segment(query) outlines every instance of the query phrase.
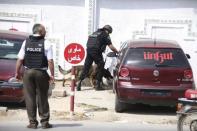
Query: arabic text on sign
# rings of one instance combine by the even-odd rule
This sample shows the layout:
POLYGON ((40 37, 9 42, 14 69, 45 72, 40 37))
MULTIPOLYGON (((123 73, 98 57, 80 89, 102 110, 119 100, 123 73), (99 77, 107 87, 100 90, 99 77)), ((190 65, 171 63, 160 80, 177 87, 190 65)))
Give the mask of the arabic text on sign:
POLYGON ((154 53, 152 52, 144 52, 144 59, 147 60, 153 60, 153 59, 157 61, 161 61, 159 62, 162 63, 166 60, 173 60, 173 56, 172 52, 164 53, 160 53, 159 51, 154 53))

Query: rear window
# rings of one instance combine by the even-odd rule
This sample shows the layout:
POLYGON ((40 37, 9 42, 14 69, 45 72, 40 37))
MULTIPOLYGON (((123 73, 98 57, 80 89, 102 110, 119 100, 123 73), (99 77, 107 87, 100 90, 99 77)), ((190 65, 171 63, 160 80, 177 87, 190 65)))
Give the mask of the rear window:
POLYGON ((161 67, 188 67, 189 65, 189 64, 185 55, 181 49, 173 49, 167 48, 163 49, 159 48, 130 48, 127 52, 123 63, 127 65, 136 65, 140 67, 154 67, 152 66, 161 67))
POLYGON ((17 55, 21 47, 23 40, 15 40, 11 39, 13 40, 7 39, 0 39, 0 59, 17 59, 17 55))

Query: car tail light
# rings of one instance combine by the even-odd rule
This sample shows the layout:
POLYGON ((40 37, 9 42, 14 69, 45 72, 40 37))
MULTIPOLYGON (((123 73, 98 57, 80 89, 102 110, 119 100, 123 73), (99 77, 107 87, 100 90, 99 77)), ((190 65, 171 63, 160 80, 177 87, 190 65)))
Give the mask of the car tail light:
POLYGON ((197 100, 197 90, 191 89, 187 89, 185 92, 185 98, 189 99, 193 99, 197 100))
POLYGON ((185 70, 184 73, 184 77, 188 79, 191 79, 193 77, 192 74, 192 70, 185 70))
POLYGON ((183 81, 193 81, 193 75, 192 70, 188 69, 189 70, 184 70, 184 77, 183 81))
POLYGON ((121 68, 120 70, 120 74, 122 77, 126 77, 129 76, 129 70, 126 68, 121 68))
POLYGON ((130 80, 129 74, 129 70, 126 68, 122 68, 120 69, 119 78, 121 80, 130 80))

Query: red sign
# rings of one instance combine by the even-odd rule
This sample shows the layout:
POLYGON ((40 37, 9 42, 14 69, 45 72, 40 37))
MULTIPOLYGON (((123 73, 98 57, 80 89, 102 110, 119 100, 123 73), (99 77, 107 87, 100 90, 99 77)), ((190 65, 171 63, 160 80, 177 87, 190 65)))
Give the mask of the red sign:
POLYGON ((69 63, 73 64, 77 64, 81 62, 84 58, 85 54, 85 50, 84 50, 83 46, 77 43, 72 43, 70 44, 65 48, 64 53, 65 60, 69 63))

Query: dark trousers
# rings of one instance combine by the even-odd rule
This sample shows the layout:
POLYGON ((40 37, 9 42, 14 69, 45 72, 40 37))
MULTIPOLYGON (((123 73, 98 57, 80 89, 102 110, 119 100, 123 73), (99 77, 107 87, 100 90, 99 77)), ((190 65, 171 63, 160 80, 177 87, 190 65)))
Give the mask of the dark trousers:
POLYGON ((49 76, 46 71, 33 69, 30 69, 25 71, 23 79, 24 87, 24 91, 26 106, 28 116, 30 123, 37 123, 37 109, 38 107, 38 112, 41 119, 40 123, 44 124, 44 123, 49 121, 50 114, 49 109, 48 97, 49 81, 49 76))
POLYGON ((91 67, 93 62, 95 62, 96 65, 97 63, 96 76, 96 80, 100 82, 102 81, 104 66, 104 62, 102 54, 103 53, 97 50, 89 49, 87 49, 87 55, 85 61, 84 67, 82 72, 80 76, 80 80, 84 80, 87 76, 91 67))

